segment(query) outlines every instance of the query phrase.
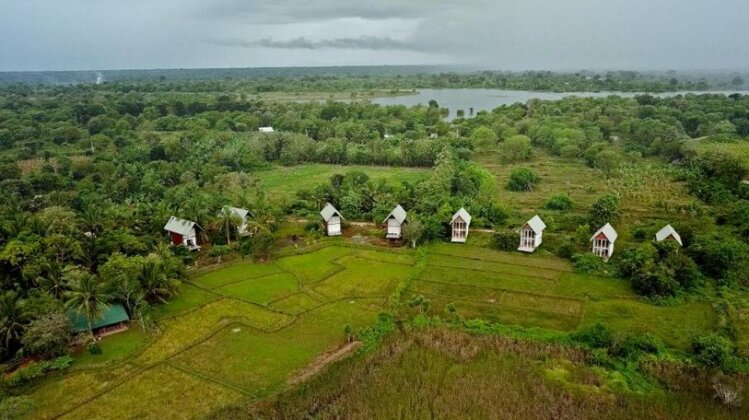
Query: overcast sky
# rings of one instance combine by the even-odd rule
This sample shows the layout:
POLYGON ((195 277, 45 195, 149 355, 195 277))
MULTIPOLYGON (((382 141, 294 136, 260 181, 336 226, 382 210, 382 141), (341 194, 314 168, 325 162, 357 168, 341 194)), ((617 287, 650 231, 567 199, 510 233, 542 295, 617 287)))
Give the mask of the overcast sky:
POLYGON ((698 69, 713 70, 749 68, 749 23, 749 0, 279 0, 0 0, 0 71, 21 70, 54 70, 354 65, 439 64, 467 64, 482 68, 519 70, 642 69, 698 69))

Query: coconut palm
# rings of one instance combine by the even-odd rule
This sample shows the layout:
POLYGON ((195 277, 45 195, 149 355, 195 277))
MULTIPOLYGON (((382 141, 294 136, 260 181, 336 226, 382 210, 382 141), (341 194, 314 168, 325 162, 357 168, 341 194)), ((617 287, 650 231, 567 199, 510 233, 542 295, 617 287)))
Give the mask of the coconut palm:
POLYGON ((232 229, 235 229, 242 224, 242 218, 235 213, 227 206, 226 206, 219 212, 217 220, 220 227, 225 230, 227 242, 227 244, 231 244, 231 233, 232 229))
POLYGON ((66 306, 70 309, 74 310, 85 317, 92 338, 94 337, 92 325, 93 321, 99 318, 112 297, 106 291, 106 284, 87 272, 78 272, 73 277, 74 279, 71 284, 71 290, 65 293, 67 299, 66 306))
POLYGON ((62 298, 67 287, 67 280, 65 271, 61 265, 54 261, 47 261, 42 264, 42 274, 35 279, 36 284, 46 292, 55 298, 60 299, 62 298))
POLYGON ((28 315, 24 309, 22 304, 16 293, 12 291, 8 291, 0 295, 0 340, 2 340, 0 344, 3 348, 6 356, 10 356, 12 350, 20 338, 21 334, 25 328, 25 325, 28 320, 28 315))
POLYGON ((179 283, 176 279, 170 278, 166 271, 164 263, 158 259, 150 258, 144 263, 139 280, 142 288, 147 298, 152 301, 157 300, 166 303, 166 298, 175 295, 179 287, 179 283))

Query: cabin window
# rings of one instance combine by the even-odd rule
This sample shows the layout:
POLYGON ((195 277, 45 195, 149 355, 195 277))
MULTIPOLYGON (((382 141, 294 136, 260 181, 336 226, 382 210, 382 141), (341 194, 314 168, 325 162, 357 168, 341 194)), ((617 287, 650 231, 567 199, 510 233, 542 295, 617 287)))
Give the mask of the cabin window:
POLYGON ((530 229, 523 229, 521 232, 521 247, 526 248, 535 248, 535 232, 530 229))
POLYGON ((594 238, 593 253, 600 257, 609 257, 609 250, 610 242, 608 239, 600 238, 594 238))
POLYGON ((465 238, 467 235, 467 227, 465 222, 458 220, 456 220, 453 225, 453 237, 456 238, 465 238))

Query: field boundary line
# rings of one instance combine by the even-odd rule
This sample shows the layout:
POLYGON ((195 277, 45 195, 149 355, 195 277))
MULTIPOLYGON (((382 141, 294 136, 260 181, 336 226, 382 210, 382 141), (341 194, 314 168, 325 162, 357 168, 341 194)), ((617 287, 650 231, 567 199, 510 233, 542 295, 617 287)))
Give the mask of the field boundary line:
POLYGON ((186 368, 175 363, 169 360, 162 362, 168 366, 187 374, 193 376, 199 380, 205 382, 211 382, 218 385, 231 389, 240 393, 244 395, 256 398, 257 395, 235 385, 230 384, 220 380, 213 377, 191 369, 186 368))
POLYGON ((506 272, 495 271, 476 268, 462 267, 444 265, 429 263, 429 262, 425 265, 433 267, 444 268, 458 270, 468 270, 472 271, 488 273, 500 275, 508 275, 528 278, 533 279, 539 279, 548 282, 555 283, 557 278, 549 278, 536 275, 522 274, 518 274, 506 272))
MULTIPOLYGON (((528 268, 537 269, 541 269, 565 272, 575 272, 568 268, 555 268, 543 267, 536 265, 526 264, 522 264, 513 262, 511 263, 477 257, 473 257, 453 254, 451 254, 444 252, 432 250, 429 250, 428 253, 434 255, 438 255, 446 257, 460 258, 485 262, 489 262, 502 264, 513 265, 528 268)), ((482 247, 473 247, 479 249, 492 251, 492 248, 482 247)), ((532 257, 526 257, 524 258, 534 258, 532 257)))
POLYGON ((421 279, 420 277, 419 281, 430 283, 441 284, 462 287, 470 287, 480 289, 486 289, 532 296, 537 297, 550 298, 560 300, 574 301, 582 304, 587 303, 587 299, 575 297, 553 295, 535 292, 523 291, 507 288, 497 287, 481 286, 473 284, 452 283, 436 280, 421 279))

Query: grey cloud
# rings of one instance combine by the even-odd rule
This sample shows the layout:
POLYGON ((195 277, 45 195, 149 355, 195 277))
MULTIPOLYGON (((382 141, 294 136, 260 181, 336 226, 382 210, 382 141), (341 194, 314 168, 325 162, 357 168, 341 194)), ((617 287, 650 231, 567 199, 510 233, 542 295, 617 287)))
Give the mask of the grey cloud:
POLYGON ((207 42, 215 45, 231 47, 251 48, 292 49, 312 50, 323 49, 345 49, 352 50, 356 49, 381 50, 420 51, 427 51, 424 47, 416 44, 387 37, 367 36, 362 36, 355 38, 342 38, 313 40, 303 37, 299 37, 288 40, 275 40, 271 38, 266 38, 253 41, 247 41, 239 39, 230 39, 208 40, 207 42))

